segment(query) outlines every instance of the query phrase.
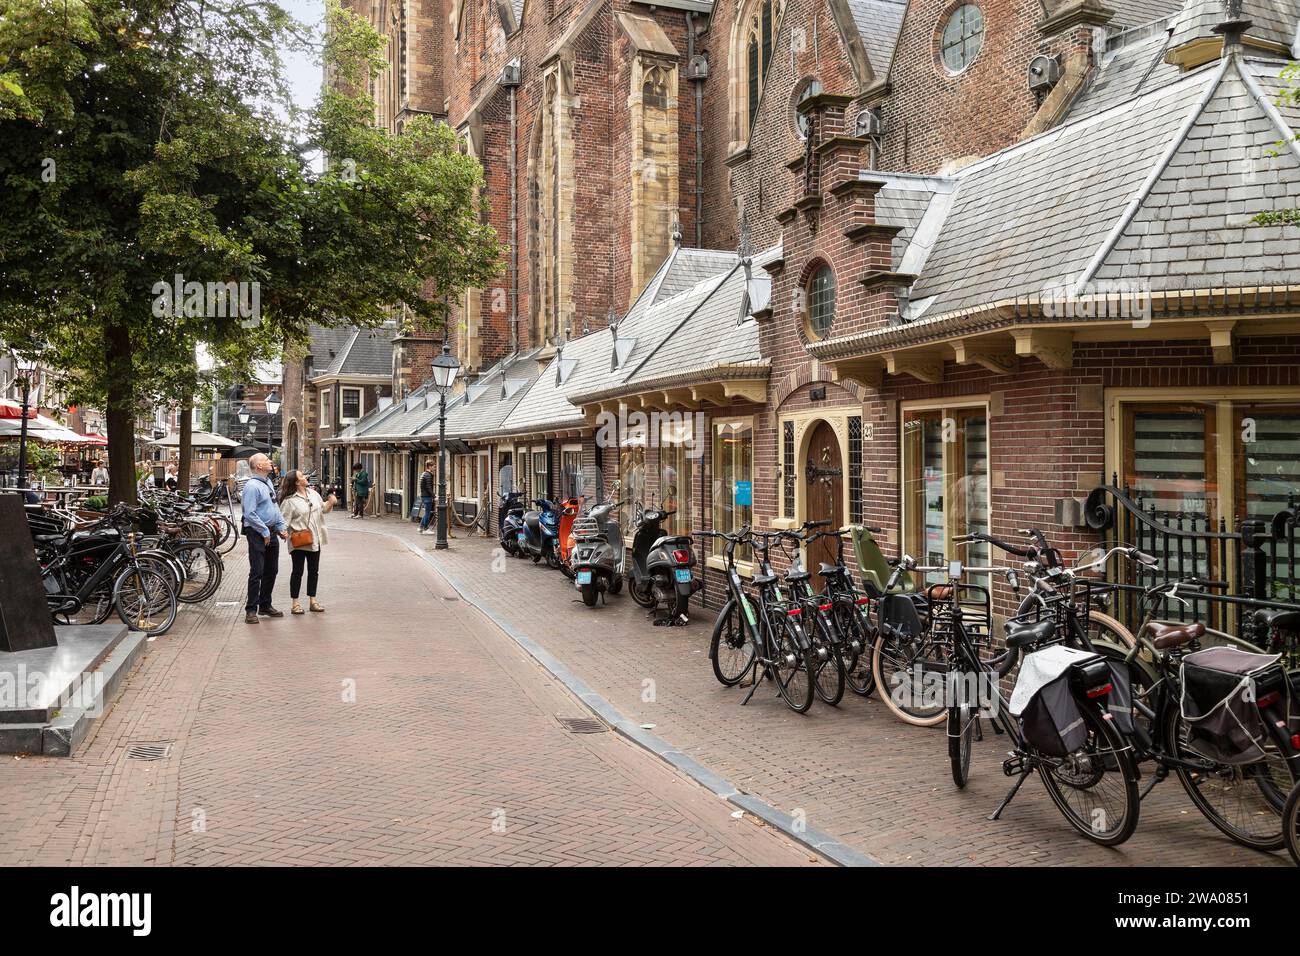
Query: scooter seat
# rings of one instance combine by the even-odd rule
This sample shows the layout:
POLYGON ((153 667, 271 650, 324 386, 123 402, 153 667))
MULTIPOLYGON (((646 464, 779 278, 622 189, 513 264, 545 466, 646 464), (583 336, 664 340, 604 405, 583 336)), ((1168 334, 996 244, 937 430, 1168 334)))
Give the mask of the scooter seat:
POLYGON ((536 512, 530 512, 524 515, 524 521, 529 531, 540 532, 540 514, 536 512))

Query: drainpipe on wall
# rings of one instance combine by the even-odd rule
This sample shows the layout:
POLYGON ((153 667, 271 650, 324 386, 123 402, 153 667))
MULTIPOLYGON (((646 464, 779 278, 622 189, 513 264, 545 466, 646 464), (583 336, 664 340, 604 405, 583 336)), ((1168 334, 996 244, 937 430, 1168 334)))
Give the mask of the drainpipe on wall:
POLYGON ((510 329, 510 350, 512 354, 518 351, 518 265, 517 180, 517 106, 516 102, 517 88, 513 85, 509 89, 510 115, 510 140, 509 145, 510 157, 509 166, 511 185, 510 221, 511 264, 510 268, 511 298, 510 329))
POLYGON ((688 12, 688 54, 687 75, 693 84, 695 97, 694 143, 695 159, 695 248, 703 248, 702 233, 702 217, 704 188, 703 181, 704 158, 702 148, 702 88, 708 74, 707 59, 702 55, 697 55, 695 43, 698 29, 696 12, 688 12))

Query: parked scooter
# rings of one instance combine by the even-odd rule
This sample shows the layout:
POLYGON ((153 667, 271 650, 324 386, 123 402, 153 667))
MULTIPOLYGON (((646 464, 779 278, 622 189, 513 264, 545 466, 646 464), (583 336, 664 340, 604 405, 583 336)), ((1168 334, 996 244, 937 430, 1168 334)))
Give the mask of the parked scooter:
POLYGON ((634 538, 628 584, 629 592, 638 605, 653 610, 662 604, 671 609, 670 616, 656 620, 655 624, 682 625, 688 622, 688 604, 690 596, 702 586, 702 582, 694 578, 691 570, 696 564, 690 535, 665 535, 661 524, 676 511, 646 510, 634 538))
POLYGON ((572 557, 575 541, 572 529, 581 511, 581 499, 577 497, 570 497, 562 502, 559 520, 557 541, 560 564, 560 568, 567 578, 573 579, 572 557))
POLYGON ((499 541, 504 551, 512 555, 521 555, 520 536, 523 530, 524 512, 522 505, 522 492, 512 491, 499 495, 498 511, 499 541))
POLYGON ((553 503, 546 499, 536 499, 535 503, 539 510, 530 510, 524 513, 523 524, 517 539, 521 547, 521 553, 537 563, 545 559, 549 567, 558 568, 560 564, 558 549, 558 530, 559 516, 553 503))
POLYGON ((580 593, 584 604, 589 607, 594 606, 598 595, 617 594, 621 591, 625 571, 626 551, 620 526, 614 515, 624 502, 615 502, 612 498, 596 506, 575 522, 573 530, 574 540, 573 563, 575 586, 580 593))

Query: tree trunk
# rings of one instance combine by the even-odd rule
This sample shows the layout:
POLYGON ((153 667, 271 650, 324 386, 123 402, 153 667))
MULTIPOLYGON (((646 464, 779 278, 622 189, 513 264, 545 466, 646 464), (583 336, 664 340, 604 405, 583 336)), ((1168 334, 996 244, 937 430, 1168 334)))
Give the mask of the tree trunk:
POLYGON ((124 325, 111 325, 105 331, 105 361, 108 374, 106 418, 109 480, 108 499, 110 504, 123 502, 133 505, 137 502, 134 449, 134 385, 132 375, 132 350, 128 328, 124 325))
POLYGON ((188 493, 190 486, 190 475, 192 452, 192 435, 193 395, 187 392, 182 399, 180 412, 178 449, 179 461, 177 490, 183 494, 188 493))

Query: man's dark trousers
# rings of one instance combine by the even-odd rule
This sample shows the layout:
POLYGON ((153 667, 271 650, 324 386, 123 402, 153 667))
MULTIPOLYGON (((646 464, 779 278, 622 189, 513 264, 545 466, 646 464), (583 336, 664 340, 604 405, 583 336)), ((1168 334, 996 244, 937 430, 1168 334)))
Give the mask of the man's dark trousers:
POLYGON ((279 539, 274 533, 270 538, 270 544, 266 544, 262 535, 252 529, 245 528, 244 533, 248 541, 249 571, 246 607, 246 611, 252 612, 272 606, 272 594, 278 571, 279 539))

